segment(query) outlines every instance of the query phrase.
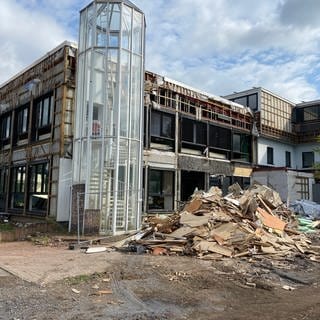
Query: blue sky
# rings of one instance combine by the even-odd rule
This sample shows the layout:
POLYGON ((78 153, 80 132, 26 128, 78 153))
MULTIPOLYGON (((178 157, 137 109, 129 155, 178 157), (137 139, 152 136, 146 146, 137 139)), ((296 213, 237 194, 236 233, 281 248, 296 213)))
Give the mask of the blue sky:
MULTIPOLYGON (((320 21, 319 17, 320 1, 316 0, 236 0, 131 0, 145 12, 147 24, 146 63, 147 69, 216 95, 222 95, 255 87, 261 86, 295 102, 320 99, 320 21)), ((90 0, 1 0, 0 23, 0 84, 65 40, 77 41, 79 10, 88 4, 90 0)))

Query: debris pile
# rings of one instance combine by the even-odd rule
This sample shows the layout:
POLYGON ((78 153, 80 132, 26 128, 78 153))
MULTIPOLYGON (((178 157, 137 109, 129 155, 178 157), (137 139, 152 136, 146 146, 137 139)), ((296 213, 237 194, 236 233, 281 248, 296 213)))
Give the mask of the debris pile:
POLYGON ((298 221, 293 213, 282 202, 278 193, 264 185, 254 185, 244 192, 237 183, 229 188, 230 193, 223 198, 220 188, 212 187, 208 192, 198 191, 193 194, 191 200, 180 213, 164 218, 150 217, 146 222, 145 227, 127 244, 132 247, 141 248, 156 255, 161 254, 171 254, 192 255, 204 259, 219 259, 223 257, 240 257, 258 255, 269 255, 286 256, 292 253, 318 255, 313 249, 311 243, 306 236, 298 231, 298 221))

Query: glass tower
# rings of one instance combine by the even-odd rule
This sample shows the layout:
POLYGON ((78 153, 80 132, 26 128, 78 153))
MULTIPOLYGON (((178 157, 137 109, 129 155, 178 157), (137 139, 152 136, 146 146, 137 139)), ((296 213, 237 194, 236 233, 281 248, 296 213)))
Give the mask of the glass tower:
POLYGON ((139 228, 141 212, 142 143, 144 64, 144 47, 145 21, 143 12, 129 1, 125 0, 95 0, 80 12, 80 30, 78 58, 77 93, 75 123, 73 172, 73 184, 85 184, 84 205, 84 212, 92 210, 100 212, 100 234, 110 233, 114 234, 139 228))

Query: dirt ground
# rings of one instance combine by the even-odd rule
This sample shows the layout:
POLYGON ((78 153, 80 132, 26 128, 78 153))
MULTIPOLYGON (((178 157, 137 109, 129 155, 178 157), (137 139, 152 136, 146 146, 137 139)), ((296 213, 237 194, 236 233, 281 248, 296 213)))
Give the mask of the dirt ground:
POLYGON ((223 319, 227 320, 252 319, 320 320, 320 263, 298 255, 290 258, 269 259, 259 256, 251 258, 233 259, 223 259, 219 261, 206 261, 191 257, 139 255, 132 253, 106 252, 88 255, 78 250, 68 250, 67 246, 61 245, 57 247, 36 246, 29 242, 0 243, 0 320, 43 320, 124 319, 133 320, 156 319, 223 319))

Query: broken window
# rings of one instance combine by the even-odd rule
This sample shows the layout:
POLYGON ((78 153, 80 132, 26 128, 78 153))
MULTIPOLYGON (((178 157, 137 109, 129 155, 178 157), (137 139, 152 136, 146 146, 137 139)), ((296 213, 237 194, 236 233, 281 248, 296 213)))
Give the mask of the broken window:
POLYGON ((305 168, 309 168, 313 167, 314 163, 314 152, 302 152, 302 167, 305 168))
POLYGON ((11 197, 11 208, 16 209, 23 209, 25 204, 24 196, 26 179, 26 167, 24 166, 20 166, 12 168, 12 176, 11 197))
POLYGON ((37 164, 30 166, 29 170, 30 174, 29 191, 29 210, 32 211, 46 212, 47 208, 48 196, 48 180, 49 176, 48 169, 48 163, 40 163, 42 164, 37 164))
POLYGON ((173 211, 173 201, 174 179, 174 172, 168 171, 157 170, 151 169, 149 172, 149 184, 148 197, 148 209, 158 211, 173 211))
POLYGON ((274 163, 274 151, 272 147, 267 147, 267 164, 269 164, 273 165, 274 163))

